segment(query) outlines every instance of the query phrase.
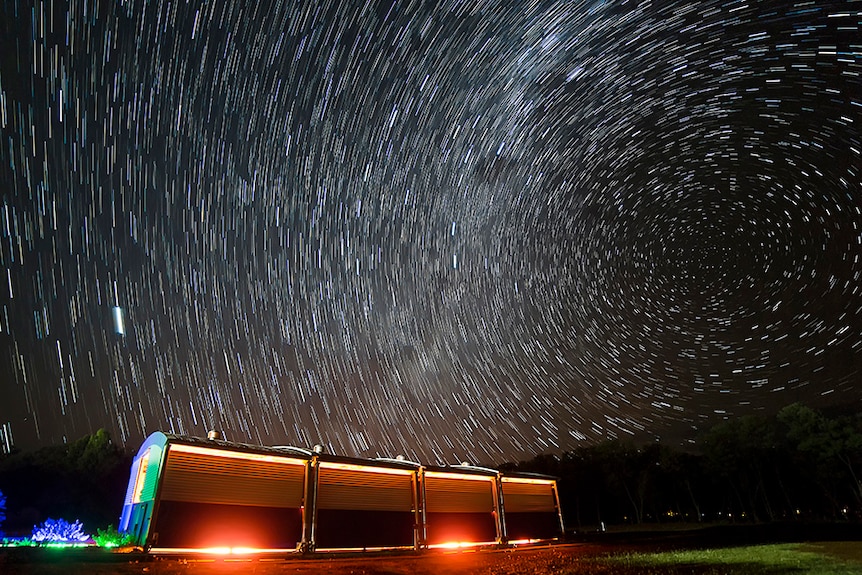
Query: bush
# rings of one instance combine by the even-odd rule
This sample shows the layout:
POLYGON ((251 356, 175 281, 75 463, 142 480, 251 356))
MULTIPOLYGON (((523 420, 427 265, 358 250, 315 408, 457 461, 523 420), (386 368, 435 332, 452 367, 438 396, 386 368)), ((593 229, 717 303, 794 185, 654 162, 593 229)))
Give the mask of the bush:
POLYGON ((119 533, 114 525, 110 525, 103 529, 97 529, 97 532, 93 539, 99 547, 114 547, 127 546, 132 544, 134 539, 132 535, 127 533, 119 533))
POLYGON ((30 541, 37 543, 82 543, 89 540, 90 536, 83 531, 83 526, 81 522, 77 520, 72 524, 63 519, 54 519, 48 518, 39 526, 34 526, 30 541))
POLYGON ((6 497, 1 490, 0 493, 0 538, 3 538, 4 533, 2 529, 2 525, 6 518, 6 497))

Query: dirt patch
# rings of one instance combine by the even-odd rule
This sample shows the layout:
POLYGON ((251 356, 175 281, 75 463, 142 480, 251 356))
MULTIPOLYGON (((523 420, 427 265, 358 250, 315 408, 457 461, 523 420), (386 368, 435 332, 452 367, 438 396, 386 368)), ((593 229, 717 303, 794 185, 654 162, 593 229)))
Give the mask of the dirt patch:
POLYGON ((417 554, 389 555, 372 557, 340 556, 305 558, 301 557, 246 559, 154 559, 119 562, 68 560, 58 556, 56 560, 20 563, 10 562, 0 563, 0 571, 9 575, 26 574, 31 575, 141 575, 238 575, 243 574, 266 575, 296 574, 303 575, 322 573, 337 575, 513 575, 567 572, 595 572, 578 570, 577 566, 588 558, 596 558, 613 552, 617 547, 583 544, 569 544, 538 548, 472 551, 428 552, 417 554))

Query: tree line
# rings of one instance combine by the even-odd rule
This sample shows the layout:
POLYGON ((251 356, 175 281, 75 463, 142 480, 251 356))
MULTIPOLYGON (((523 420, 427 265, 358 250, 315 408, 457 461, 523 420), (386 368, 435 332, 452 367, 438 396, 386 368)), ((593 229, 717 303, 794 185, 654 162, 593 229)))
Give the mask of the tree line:
POLYGON ((801 404, 792 404, 773 416, 759 415, 745 416, 724 421, 703 434, 696 443, 696 451, 687 451, 656 443, 638 446, 617 440, 582 447, 557 455, 541 455, 529 460, 500 466, 503 470, 542 473, 557 476, 562 510, 568 527, 576 529, 608 524, 682 521, 695 522, 836 521, 860 521, 862 515, 862 413, 827 415, 801 404))
POLYGON ((132 457, 113 443, 107 430, 101 429, 68 444, 45 447, 30 451, 16 451, 0 458, 0 490, 6 499, 5 520, 0 529, 10 535, 28 535, 34 526, 49 518, 63 518, 70 521, 78 519, 93 532, 99 527, 117 523, 128 482, 132 457))

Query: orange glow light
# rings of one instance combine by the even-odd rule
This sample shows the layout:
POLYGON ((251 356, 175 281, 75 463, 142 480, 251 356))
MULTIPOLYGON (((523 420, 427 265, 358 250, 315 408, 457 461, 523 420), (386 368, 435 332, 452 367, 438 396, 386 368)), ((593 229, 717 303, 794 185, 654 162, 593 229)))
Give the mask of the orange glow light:
POLYGON ((187 554, 206 555, 227 555, 238 556, 248 555, 297 552, 294 548, 277 549, 244 547, 232 547, 222 546, 220 547, 190 548, 153 548, 149 551, 154 554, 176 554, 183 555, 187 554))
POLYGON ((444 472, 429 471, 425 472, 425 478, 442 479, 469 480, 474 481, 481 481, 492 482, 496 478, 493 476, 486 476, 454 473, 444 472))
POLYGON ((457 549, 472 548, 482 546, 495 544, 495 542, 474 542, 454 541, 438 544, 427 545, 429 549, 457 549))
POLYGON ((504 477, 505 476, 501 478, 503 482, 512 483, 530 484, 541 485, 547 485, 549 486, 555 483, 555 480, 549 480, 533 478, 504 477))
POLYGON ((180 444, 170 444, 170 450, 172 451, 216 457, 273 463, 279 464, 296 465, 300 465, 304 466, 306 462, 303 460, 277 456, 239 452, 202 447, 180 444))
POLYGON ((321 469, 335 469, 339 470, 378 473, 397 475, 412 475, 415 470, 377 467, 366 466, 362 465, 331 462, 327 462, 323 461, 318 464, 321 469))

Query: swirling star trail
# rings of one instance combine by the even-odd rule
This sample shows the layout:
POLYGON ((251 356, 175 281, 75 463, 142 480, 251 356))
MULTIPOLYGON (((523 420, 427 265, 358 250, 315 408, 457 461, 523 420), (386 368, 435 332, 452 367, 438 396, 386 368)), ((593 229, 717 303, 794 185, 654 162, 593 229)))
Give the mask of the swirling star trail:
POLYGON ((618 437, 690 439, 722 418, 774 410, 800 399, 816 406, 862 402, 862 137, 862 2, 535 2, 355 3, 281 0, 5 0, 0 11, 0 176, 0 304, 0 424, 5 441, 23 446, 69 441, 103 426, 131 448, 154 429, 199 435, 218 427, 232 440, 266 444, 325 445, 335 453, 366 456, 404 454, 427 462, 494 461, 618 437))

